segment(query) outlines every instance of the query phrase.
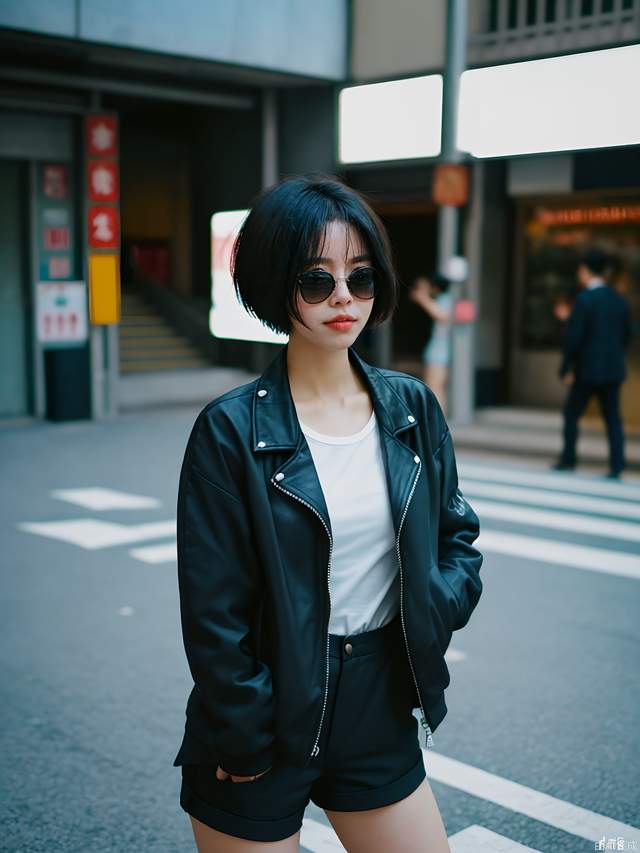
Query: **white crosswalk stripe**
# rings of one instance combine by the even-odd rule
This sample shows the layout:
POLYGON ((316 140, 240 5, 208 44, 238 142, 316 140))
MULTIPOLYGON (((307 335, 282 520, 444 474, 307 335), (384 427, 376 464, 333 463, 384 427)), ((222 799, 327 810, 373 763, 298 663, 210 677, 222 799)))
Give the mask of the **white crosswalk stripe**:
POLYGON ((445 784, 563 831, 588 840, 594 843, 603 836, 635 840, 640 850, 640 828, 622 822, 539 791, 431 750, 427 752, 422 749, 428 778, 445 784))
POLYGON ((640 524, 610 519, 595 518, 577 513, 542 510, 526 506, 517 506, 492 501, 478 500, 473 502, 473 507, 480 518, 512 522, 568 532, 576 532, 591 535, 624 540, 632 542, 640 542, 640 524))
POLYGON ((478 825, 473 825, 447 838, 452 853, 541 853, 537 849, 523 845, 478 825))
POLYGON ((580 569, 640 579, 640 556, 619 551, 563 542, 555 540, 488 529, 483 526, 476 544, 479 550, 484 553, 499 553, 534 561, 568 566, 580 569))
POLYGON ((72 503, 93 511, 98 511, 128 509, 155 509, 161 507, 161 502, 155 498, 123 492, 101 487, 87 487, 72 489, 56 489, 50 493, 52 497, 72 503))
POLYGON ((92 550, 154 539, 165 538, 176 533, 176 520, 152 522, 134 525, 130 525, 93 519, 70 519, 61 521, 33 523, 29 522, 19 523, 17 527, 28 532, 70 543, 88 550, 92 550))
POLYGON ((473 480, 461 480, 461 489, 467 497, 489 498, 534 506, 544 506, 599 515, 640 520, 640 501, 626 501, 557 492, 551 492, 537 488, 490 483, 473 480))
POLYGON ((543 472, 513 468, 502 465, 486 466, 461 460, 458 466, 460 477, 467 480, 474 479, 486 482, 503 483, 512 483, 519 486, 532 486, 550 490, 583 495, 594 495, 629 501, 640 501, 640 485, 619 481, 602 480, 565 473, 543 472))
POLYGON ((133 558, 151 564, 156 564, 168 562, 177 562, 177 544, 175 540, 166 544, 161 544, 134 549, 130 549, 129 553, 133 558))

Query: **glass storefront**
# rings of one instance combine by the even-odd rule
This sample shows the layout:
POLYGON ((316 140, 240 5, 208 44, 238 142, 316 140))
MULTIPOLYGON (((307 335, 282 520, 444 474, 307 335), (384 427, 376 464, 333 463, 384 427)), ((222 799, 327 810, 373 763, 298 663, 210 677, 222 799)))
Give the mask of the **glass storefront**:
POLYGON ((532 354, 560 350, 566 318, 577 293, 576 269, 580 256, 591 247, 599 247, 611 257, 612 261, 607 277, 611 285, 627 298, 630 303, 634 334, 628 354, 629 376, 623 390, 623 403, 627 417, 640 426, 640 190, 633 194, 576 195, 521 201, 518 214, 521 245, 519 278, 521 283, 515 346, 522 352, 532 354))

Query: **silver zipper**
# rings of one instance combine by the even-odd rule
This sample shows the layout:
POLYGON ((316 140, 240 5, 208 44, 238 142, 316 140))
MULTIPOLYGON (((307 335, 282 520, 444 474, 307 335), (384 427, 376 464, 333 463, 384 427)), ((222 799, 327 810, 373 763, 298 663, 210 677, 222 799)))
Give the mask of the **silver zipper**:
POLYGON ((431 729, 427 721, 411 657, 405 625, 403 610, 403 574, 401 557, 400 552, 400 535, 403 523, 421 471, 421 462, 418 458, 418 470, 416 475, 402 515, 396 539, 396 547, 400 572, 400 609, 401 621, 407 654, 411 670, 420 704, 421 714, 422 714, 420 723, 425 732, 425 748, 434 745, 431 729))
MULTIPOLYGON (((279 489, 305 505, 317 515, 326 531, 329 539, 329 558, 327 572, 327 585, 329 600, 329 616, 331 611, 330 579, 333 541, 331 533, 320 513, 309 503, 281 486, 272 477, 271 482, 279 489)), ((319 749, 318 745, 327 705, 328 696, 329 674, 329 658, 330 644, 329 633, 327 629, 326 668, 325 691, 323 705, 320 723, 313 748, 309 757, 316 757, 319 753, 319 749)))

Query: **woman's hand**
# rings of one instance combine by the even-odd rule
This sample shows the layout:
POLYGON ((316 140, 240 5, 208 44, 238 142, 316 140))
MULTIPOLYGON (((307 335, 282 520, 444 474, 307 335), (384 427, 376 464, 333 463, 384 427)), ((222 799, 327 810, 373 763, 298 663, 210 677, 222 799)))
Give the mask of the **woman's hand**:
POLYGON ((424 300, 430 300, 431 295, 428 280, 422 277, 418 277, 409 289, 408 295, 411 300, 419 303, 424 300))
POLYGON ((241 776, 230 774, 225 771, 218 765, 216 772, 216 778, 221 781, 223 781, 230 778, 233 782, 251 782, 261 777, 271 769, 270 767, 258 774, 247 776, 241 776))

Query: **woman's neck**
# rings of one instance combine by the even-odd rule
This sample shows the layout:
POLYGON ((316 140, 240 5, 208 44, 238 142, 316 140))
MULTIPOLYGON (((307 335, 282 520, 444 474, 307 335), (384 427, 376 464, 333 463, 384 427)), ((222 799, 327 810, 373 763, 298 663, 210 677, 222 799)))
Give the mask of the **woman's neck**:
POLYGON ((347 348, 329 351, 310 346, 304 340, 294 341, 290 338, 287 348, 287 368, 292 396, 297 403, 323 403, 335 406, 348 405, 350 400, 362 393, 365 389, 359 376, 351 365, 347 348))

